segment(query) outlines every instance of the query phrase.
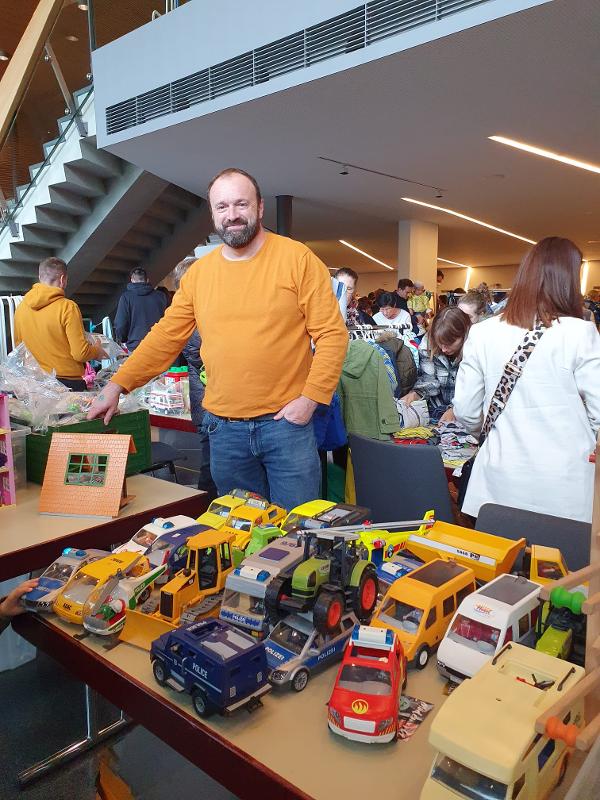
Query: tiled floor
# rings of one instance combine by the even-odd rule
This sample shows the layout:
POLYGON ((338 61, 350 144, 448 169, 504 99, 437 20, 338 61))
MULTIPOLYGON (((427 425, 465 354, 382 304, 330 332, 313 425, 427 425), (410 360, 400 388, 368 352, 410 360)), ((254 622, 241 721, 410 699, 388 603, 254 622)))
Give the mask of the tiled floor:
MULTIPOLYGON (((234 796, 141 726, 137 726, 24 788, 19 787, 17 775, 32 764, 85 735, 84 687, 57 663, 40 652, 34 660, 16 669, 0 672, 0 800, 95 800, 97 779, 100 761, 108 765, 130 787, 132 796, 141 800, 160 800, 173 797, 173 776, 177 776, 177 796, 221 800, 235 800, 234 796)), ((198 452, 193 434, 165 431, 160 438, 178 449, 187 460, 177 462, 178 479, 182 483, 196 486, 198 478, 198 452)), ((102 725, 118 716, 118 711, 107 703, 101 707, 102 725)), ((168 479, 168 469, 156 473, 156 477, 168 479)))

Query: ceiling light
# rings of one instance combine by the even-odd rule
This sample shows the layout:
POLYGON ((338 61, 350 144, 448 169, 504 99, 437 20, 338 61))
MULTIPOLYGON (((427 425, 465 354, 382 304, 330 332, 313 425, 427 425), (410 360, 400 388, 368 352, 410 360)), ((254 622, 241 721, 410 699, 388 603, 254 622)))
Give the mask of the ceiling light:
POLYGON ((87 3, 82 2, 77 4, 78 9, 82 11, 87 11, 88 9, 88 3, 87 3))
POLYGON ((471 268, 470 266, 462 263, 438 257, 437 260, 442 262, 451 264, 469 269, 471 268))
POLYGON ((467 271, 465 280, 464 289, 466 293, 469 289, 470 282, 472 274, 472 267, 467 267, 467 271))
POLYGON ((65 37, 68 41, 73 42, 78 42, 79 40, 79 38, 77 36, 73 35, 68 35, 65 37))
POLYGON ((7 61, 10 59, 10 55, 6 52, 4 50, 0 50, 0 61, 7 61))
POLYGON ((355 251, 374 262, 379 264, 389 270, 394 270, 395 268, 378 259, 357 247, 350 243, 344 240, 338 240, 345 246, 355 251))
POLYGON ((582 263, 581 288, 581 294, 585 295, 587 288, 588 279, 589 275, 589 262, 585 260, 582 263))
POLYGON ((411 198, 403 197, 401 199, 407 202, 423 206, 439 211, 443 212, 495 231, 531 244, 536 244, 535 241, 495 226, 491 224, 475 218, 466 215, 456 211, 431 204, 411 198))
POLYGON ((600 175, 600 166, 598 165, 576 159, 522 142, 498 135, 487 137, 494 141, 543 157, 596 173, 600 175))

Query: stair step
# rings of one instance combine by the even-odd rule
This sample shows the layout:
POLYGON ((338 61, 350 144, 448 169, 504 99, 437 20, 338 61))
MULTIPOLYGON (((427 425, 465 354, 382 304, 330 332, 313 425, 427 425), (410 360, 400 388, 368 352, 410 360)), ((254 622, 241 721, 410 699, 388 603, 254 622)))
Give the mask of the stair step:
POLYGON ((94 91, 93 85, 89 84, 73 92, 73 97, 75 101, 76 105, 80 105, 84 99, 87 94, 94 91))
POLYGON ((46 158, 53 149, 58 142, 60 137, 56 138, 45 143, 44 142, 43 149, 44 155, 46 158))
POLYGON ((19 260, 14 260, 0 260, 0 278, 4 287, 7 280, 19 281, 30 287, 32 282, 38 278, 38 267, 30 262, 23 262, 19 260))
POLYGON ((125 275, 128 279, 129 273, 140 263, 137 261, 130 261, 114 258, 110 252, 105 259, 98 265, 101 270, 109 270, 113 272, 125 275))
POLYGON ((70 215, 50 207, 37 206, 35 210, 36 216, 36 222, 30 224, 37 229, 58 231, 68 233, 73 233, 78 229, 79 224, 74 217, 70 215))
POLYGON ((148 254, 148 249, 127 245, 120 242, 110 251, 109 256, 112 258, 122 259, 138 263, 144 260, 148 254))
POLYGON ((121 240, 120 244, 128 246, 139 247, 145 250, 152 250, 159 246, 160 242, 160 237, 150 235, 144 232, 136 230, 135 226, 131 230, 127 232, 121 240))
POLYGON ((17 186, 15 192, 16 198, 20 201, 22 197, 29 188, 31 184, 30 182, 28 183, 17 186))
POLYGON ((161 239, 166 236, 170 236, 174 230, 174 226, 170 223, 164 221, 152 216, 148 213, 146 213, 135 223, 134 230, 149 234, 161 239))
MULTIPOLYGON (((117 290, 114 284, 101 282, 96 280, 87 280, 77 290, 77 296, 84 295, 82 296, 91 295, 111 295, 117 291, 117 290)), ((97 277, 95 270, 92 274, 93 278, 97 277)))
POLYGON ((46 163, 43 161, 29 166, 29 173, 32 181, 33 180, 34 180, 36 175, 41 167, 46 163))
POLYGON ((160 200, 163 200, 179 208, 188 210, 198 208, 205 201, 200 197, 176 185, 170 184, 160 196, 160 200))
POLYGON ((174 206, 171 203, 163 201, 159 199, 152 204, 148 210, 148 213, 153 217, 168 223, 178 223, 184 219, 186 215, 185 211, 174 206))
POLYGON ((90 198, 103 197, 106 193, 106 187, 104 181, 95 175, 91 175, 73 166, 66 164, 64 168, 65 174, 65 181, 55 183, 53 186, 57 188, 69 191, 79 196, 90 198))
POLYGON ((69 163, 101 178, 109 178, 118 177, 122 172, 123 162, 116 156, 106 151, 97 149, 92 140, 80 140, 80 146, 82 158, 69 163))
POLYGON ((64 211, 75 216, 79 216, 88 215, 91 210, 91 203, 85 198, 63 189, 50 186, 49 191, 51 202, 51 207, 60 211, 64 211))
POLYGON ((66 237, 60 232, 53 230, 36 227, 32 224, 23 225, 21 230, 23 241, 26 244, 53 249, 58 249, 63 247, 65 243, 66 237))
POLYGON ((102 269, 102 265, 100 267, 93 270, 92 277, 100 282, 113 285, 113 286, 121 286, 129 281, 129 270, 125 270, 121 271, 102 269))
POLYGON ((12 258, 23 263, 32 263, 37 266, 41 261, 54 255, 54 249, 44 248, 37 246, 27 244, 23 242, 10 242, 10 249, 12 258))

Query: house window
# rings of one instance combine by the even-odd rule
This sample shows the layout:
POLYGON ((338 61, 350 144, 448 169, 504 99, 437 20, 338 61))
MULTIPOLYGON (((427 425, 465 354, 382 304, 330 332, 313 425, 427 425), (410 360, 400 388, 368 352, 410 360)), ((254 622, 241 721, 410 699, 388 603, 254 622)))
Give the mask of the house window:
POLYGON ((109 455, 105 454, 91 454, 71 453, 68 458, 65 476, 65 484, 69 485, 92 486, 101 487, 105 484, 109 455))

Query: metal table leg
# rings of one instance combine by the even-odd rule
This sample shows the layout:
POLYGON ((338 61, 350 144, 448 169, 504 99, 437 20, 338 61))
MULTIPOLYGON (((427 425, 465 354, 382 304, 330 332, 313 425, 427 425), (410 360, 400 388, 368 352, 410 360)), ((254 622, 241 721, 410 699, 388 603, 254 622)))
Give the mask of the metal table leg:
POLYGON ((101 729, 98 728, 97 711, 97 693, 85 684, 86 732, 86 737, 71 744, 20 773, 18 777, 19 784, 23 786, 33 781, 82 754, 129 726, 133 722, 124 716, 122 711, 120 718, 101 729))

